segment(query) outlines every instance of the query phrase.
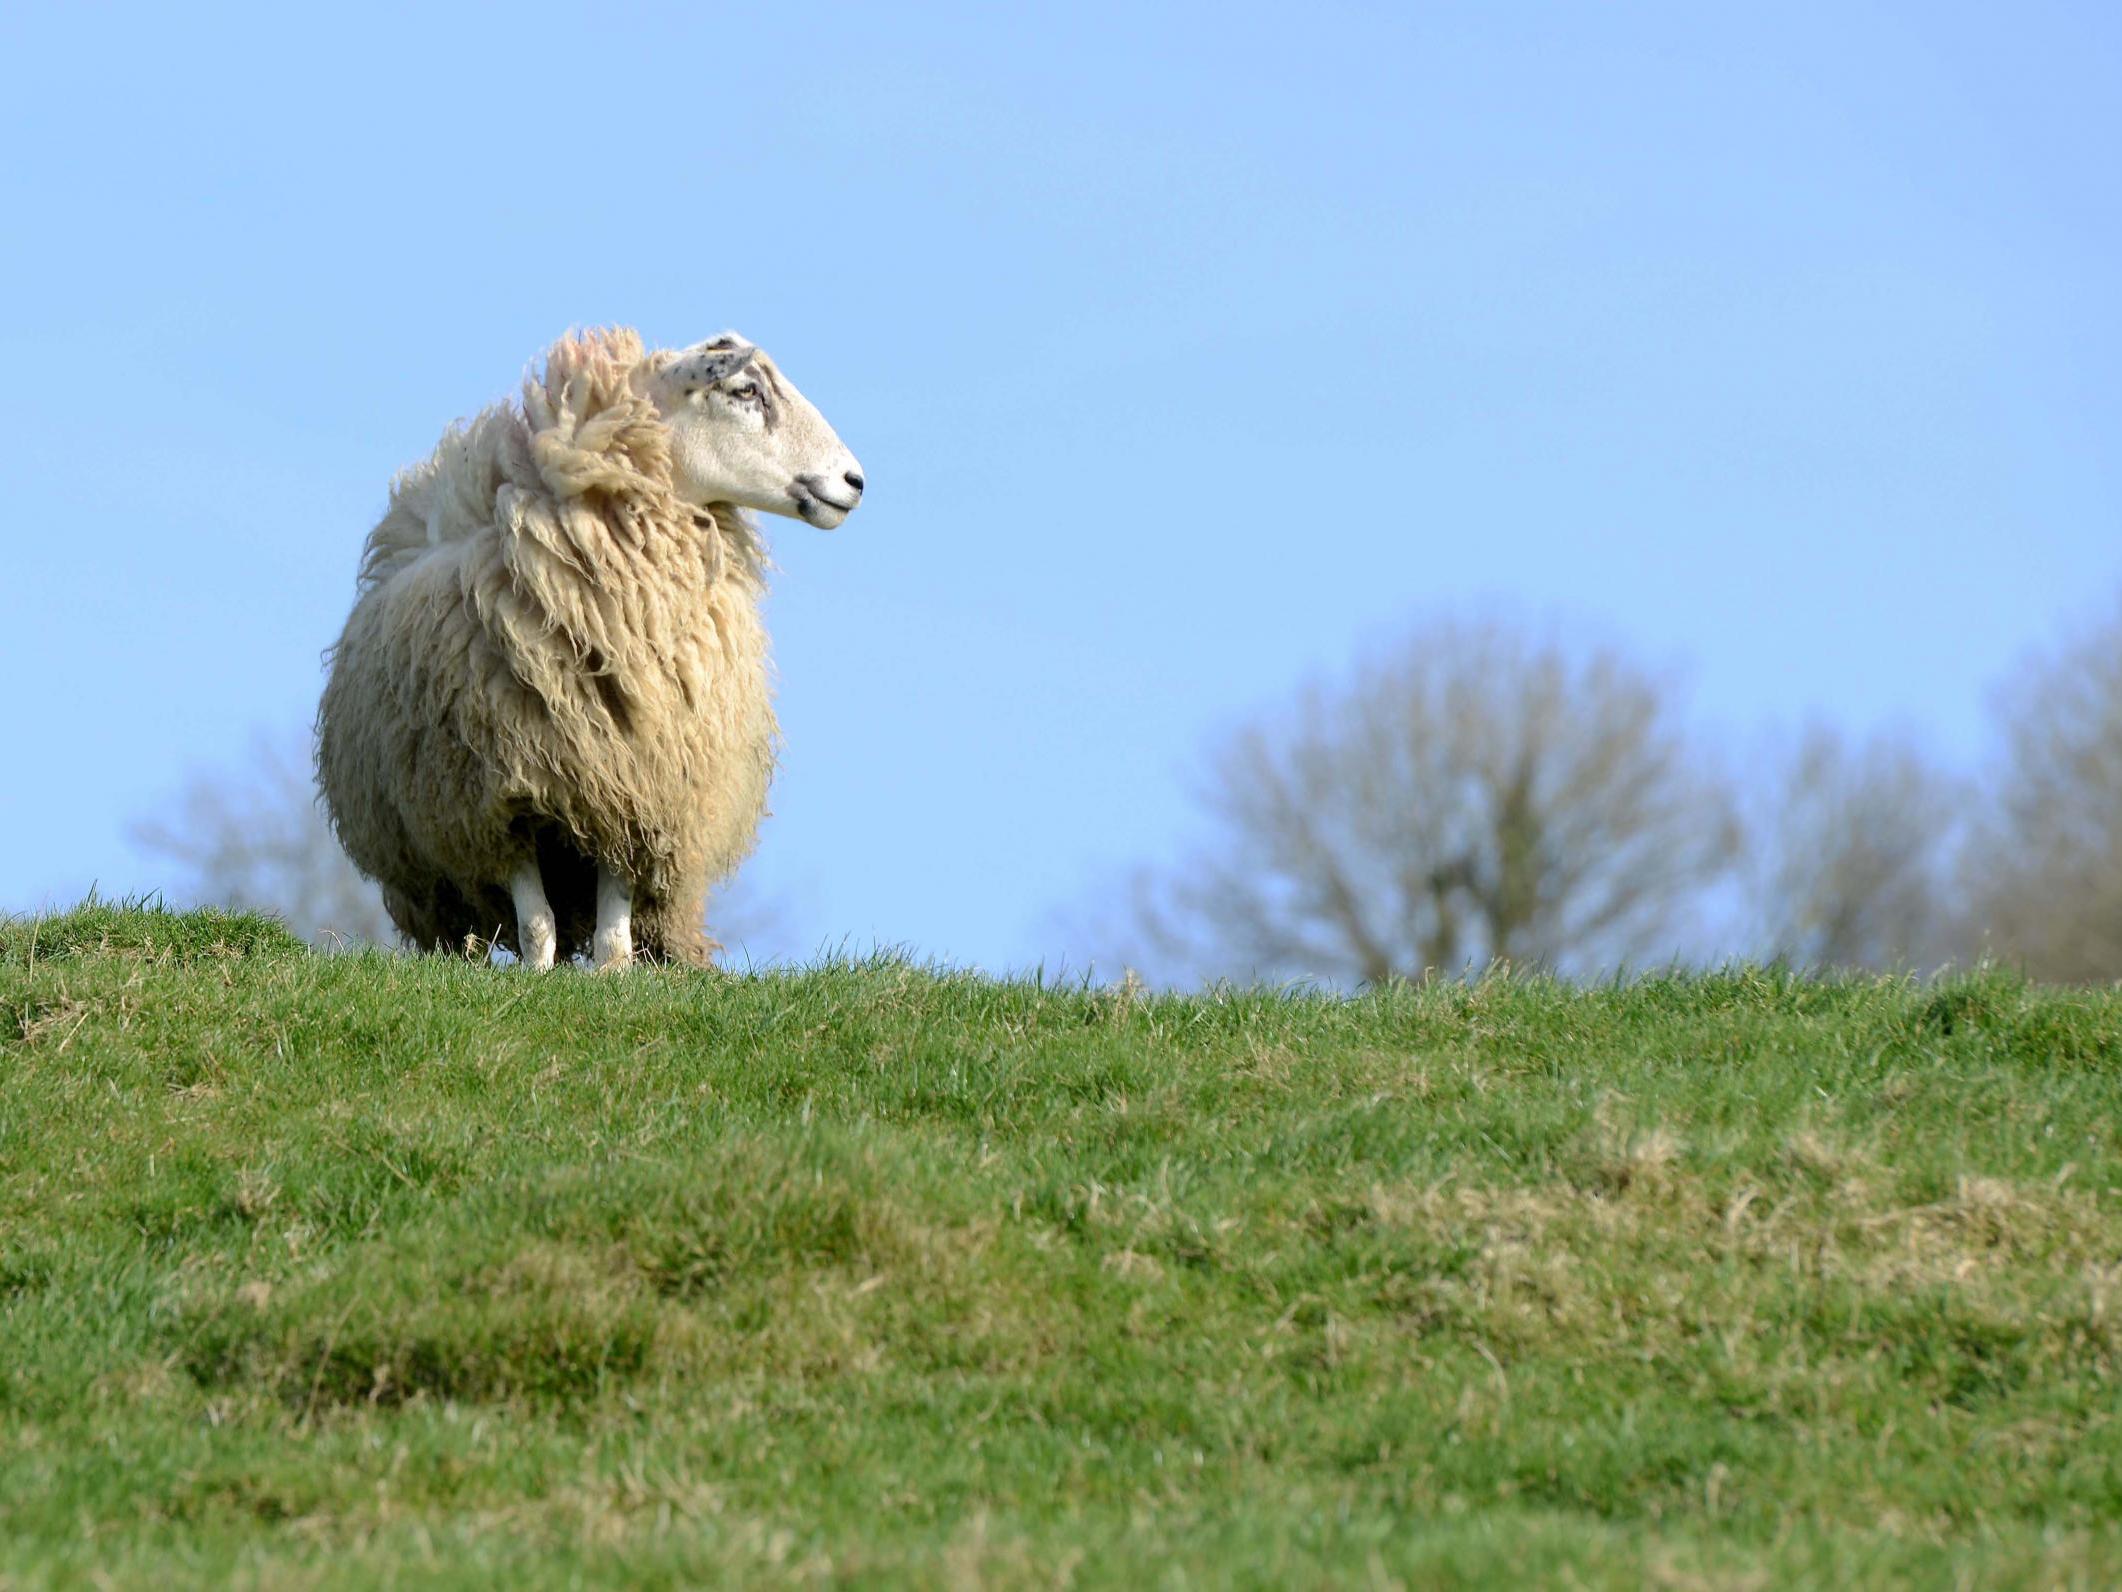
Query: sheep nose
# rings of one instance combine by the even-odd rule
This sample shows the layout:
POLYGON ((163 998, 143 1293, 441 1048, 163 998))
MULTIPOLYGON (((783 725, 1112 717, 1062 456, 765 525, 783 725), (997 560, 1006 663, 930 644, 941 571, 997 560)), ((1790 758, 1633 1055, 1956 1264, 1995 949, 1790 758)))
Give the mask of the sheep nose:
POLYGON ((859 494, 864 490, 865 478, 859 471, 850 470, 844 473, 843 480, 859 494))

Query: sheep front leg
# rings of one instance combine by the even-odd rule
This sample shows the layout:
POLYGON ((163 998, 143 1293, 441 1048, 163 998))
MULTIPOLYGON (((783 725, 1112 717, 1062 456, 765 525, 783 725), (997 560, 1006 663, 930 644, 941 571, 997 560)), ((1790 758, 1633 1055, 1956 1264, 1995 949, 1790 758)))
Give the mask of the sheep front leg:
POLYGON ((593 965, 597 971, 616 971, 630 966, 633 959, 631 924, 632 890, 627 879, 601 866, 598 870, 596 917, 593 944, 593 965))
POLYGON ((555 917, 544 890, 537 862, 532 859, 519 868, 511 880, 511 890, 516 914, 518 947, 523 964, 535 971, 548 971, 554 966, 557 940, 555 917))

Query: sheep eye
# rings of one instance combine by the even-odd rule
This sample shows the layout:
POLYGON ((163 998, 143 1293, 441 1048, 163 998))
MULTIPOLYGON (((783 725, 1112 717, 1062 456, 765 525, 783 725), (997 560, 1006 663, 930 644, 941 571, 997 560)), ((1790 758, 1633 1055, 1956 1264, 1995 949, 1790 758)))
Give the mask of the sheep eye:
POLYGON ((730 395, 740 401, 750 402, 758 398, 760 390, 756 382, 748 382, 730 390, 730 395))

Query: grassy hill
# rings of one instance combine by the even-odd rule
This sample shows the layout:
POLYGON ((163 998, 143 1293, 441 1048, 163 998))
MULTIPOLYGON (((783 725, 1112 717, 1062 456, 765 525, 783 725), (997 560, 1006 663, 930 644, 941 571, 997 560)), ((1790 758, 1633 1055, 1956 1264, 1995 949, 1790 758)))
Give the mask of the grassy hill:
POLYGON ((1075 1584, 2100 1585, 2122 1582, 2122 994, 2054 992, 1993 974, 1937 985, 1740 973, 1584 991, 1498 979, 1336 1000, 1255 993, 1160 999, 939 973, 889 960, 764 976, 531 974, 431 960, 311 955, 264 919, 98 908, 0 927, 0 1583, 559 1584, 841 1579, 1015 1585, 1075 1584))

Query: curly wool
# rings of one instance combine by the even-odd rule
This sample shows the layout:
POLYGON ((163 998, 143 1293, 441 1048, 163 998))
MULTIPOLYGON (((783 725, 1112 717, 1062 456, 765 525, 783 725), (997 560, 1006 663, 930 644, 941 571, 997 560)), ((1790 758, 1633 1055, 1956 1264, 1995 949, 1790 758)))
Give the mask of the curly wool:
POLYGON ((699 963, 714 949, 703 928, 706 890, 752 849, 778 743, 761 602, 764 563, 756 532, 737 509, 695 510, 674 492, 667 430, 644 391, 645 349, 630 329, 575 333, 556 344, 515 405, 498 405, 448 432, 430 458, 393 481, 390 508, 365 543, 356 604, 335 650, 318 718, 318 777, 338 835, 358 867, 380 882, 391 918, 416 946, 453 948, 476 936, 516 943, 507 880, 535 856, 558 921, 563 956, 587 944, 593 920, 595 868, 602 865, 635 881, 634 936, 642 954, 699 963))

